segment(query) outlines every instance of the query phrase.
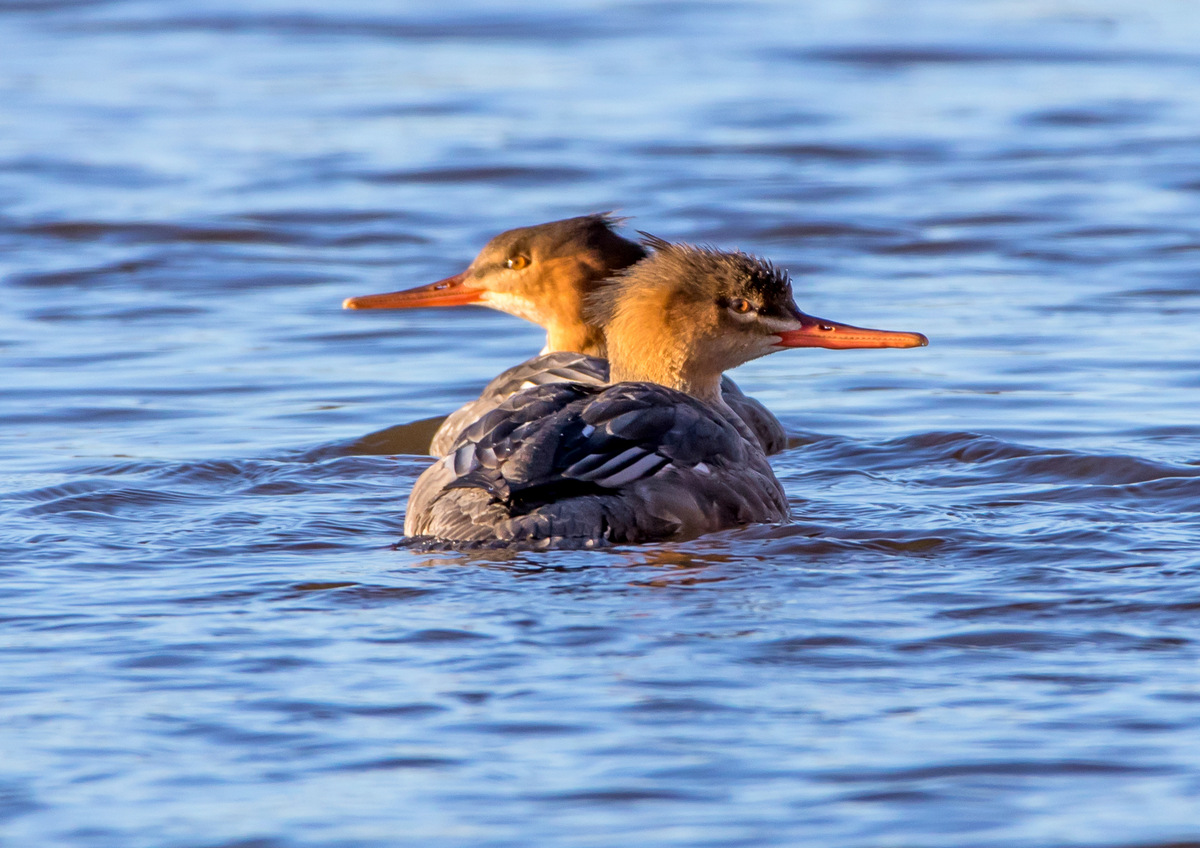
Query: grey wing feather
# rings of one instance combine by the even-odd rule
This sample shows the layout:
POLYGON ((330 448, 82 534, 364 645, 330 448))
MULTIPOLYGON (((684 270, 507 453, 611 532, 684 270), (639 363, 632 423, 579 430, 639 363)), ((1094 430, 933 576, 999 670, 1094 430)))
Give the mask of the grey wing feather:
POLYGON ((788 438, 781 422, 759 401, 744 394, 732 379, 724 375, 721 386, 722 396, 726 403, 743 422, 759 443, 767 455, 773 455, 787 449, 788 438))
POLYGON ((575 384, 546 384, 517 393, 463 431, 449 454, 421 476, 410 500, 405 533, 469 543, 516 543, 535 546, 574 547, 669 538, 680 533, 698 533, 751 522, 780 520, 787 515, 786 500, 758 445, 751 442, 722 414, 687 396, 655 384, 627 383, 603 389, 575 384))
POLYGON ((608 360, 573 352, 555 352, 534 357, 506 370, 489 382, 478 398, 464 405, 447 417, 434 436, 429 449, 431 455, 439 457, 446 455, 460 434, 469 426, 518 392, 533 386, 559 382, 571 382, 599 386, 607 383, 609 371, 608 360))
MULTIPOLYGON (((464 405, 447 417, 432 439, 429 451, 432 456, 444 456, 464 429, 516 393, 530 387, 555 382, 572 382, 600 386, 608 383, 609 369, 607 360, 578 353, 561 351, 535 357, 510 368, 495 377, 484 389, 478 398, 464 405)), ((787 437, 782 425, 774 415, 755 399, 745 395, 731 378, 723 377, 722 393, 726 402, 742 420, 768 456, 786 449, 787 437)))

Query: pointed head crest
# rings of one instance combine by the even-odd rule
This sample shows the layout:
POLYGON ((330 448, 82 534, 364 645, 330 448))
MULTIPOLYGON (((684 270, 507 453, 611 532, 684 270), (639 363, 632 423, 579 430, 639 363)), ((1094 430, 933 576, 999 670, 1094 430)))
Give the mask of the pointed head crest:
POLYGON ((713 247, 670 242, 640 231, 643 244, 653 250, 648 258, 610 277, 589 296, 586 307, 588 322, 605 327, 620 313, 635 308, 649 308, 652 303, 663 309, 671 305, 711 303, 739 298, 750 298, 755 304, 776 305, 789 315, 793 308, 790 276, 767 260, 738 251, 722 251, 713 247))

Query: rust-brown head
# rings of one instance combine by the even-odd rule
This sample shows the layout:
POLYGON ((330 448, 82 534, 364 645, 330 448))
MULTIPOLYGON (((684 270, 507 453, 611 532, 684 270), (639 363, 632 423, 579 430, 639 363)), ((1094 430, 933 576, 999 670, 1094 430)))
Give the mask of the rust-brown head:
POLYGON ((721 373, 748 361, 785 348, 818 347, 833 349, 868 348, 910 348, 929 344, 923 334, 866 329, 807 315, 796 307, 788 274, 765 260, 747 254, 666 242, 648 235, 646 242, 653 250, 651 256, 610 280, 589 297, 589 321, 605 328, 612 380, 650 380, 711 400, 717 398, 721 373))
POLYGON ((646 249, 614 232, 619 220, 608 214, 595 214, 506 231, 490 240, 464 272, 433 283, 397 292, 347 298, 342 305, 347 309, 412 308, 477 304, 503 311, 543 326, 547 331, 547 352, 561 350, 604 355, 604 335, 584 318, 584 299, 603 279, 643 259, 646 249))

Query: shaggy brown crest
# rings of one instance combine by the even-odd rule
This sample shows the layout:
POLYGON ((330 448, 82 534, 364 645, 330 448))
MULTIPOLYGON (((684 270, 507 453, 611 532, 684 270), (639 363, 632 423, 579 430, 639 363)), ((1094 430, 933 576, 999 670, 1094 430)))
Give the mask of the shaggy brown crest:
POLYGON ((650 236, 647 242, 654 252, 646 259, 610 279, 588 297, 586 312, 591 322, 604 328, 612 381, 648 381, 674 388, 710 402, 719 403, 721 373, 758 357, 789 347, 821 347, 834 349, 924 346, 928 340, 920 334, 865 329, 806 315, 795 306, 789 276, 766 260, 744 253, 671 243, 650 236))
MULTIPOLYGON (((525 386, 559 380, 605 383, 609 377, 607 360, 586 361, 570 352, 603 358, 607 347, 602 329, 584 315, 585 298, 609 276, 648 256, 646 248, 619 235, 614 229, 624 220, 610 213, 600 213, 509 230, 491 239, 463 273, 405 291, 348 298, 343 305, 350 309, 446 307, 472 304, 486 306, 535 322, 546 329, 546 357, 539 357, 500 374, 479 397, 449 416, 432 439, 430 451, 439 457, 448 450, 464 427, 525 386)), ((786 447, 786 434, 780 422, 758 402, 742 394, 731 380, 724 381, 725 400, 748 425, 769 454, 786 447)), ((647 235, 649 246, 668 243, 647 235)))
POLYGON ((712 247, 670 243, 649 235, 645 243, 653 249, 651 256, 608 280, 588 297, 586 311, 590 322, 604 328, 613 382, 632 380, 657 382, 713 402, 719 397, 720 373, 771 351, 775 324, 795 325, 800 315, 792 300, 790 279, 785 272, 763 259, 739 252, 720 251, 712 247))
POLYGON ((787 275, 753 256, 650 240, 654 253, 594 293, 588 303, 596 323, 604 322, 612 385, 602 386, 563 382, 532 386, 513 395, 462 431, 444 458, 422 473, 410 497, 404 532, 439 543, 574 547, 675 538, 788 516, 787 499, 756 438, 721 395, 721 371, 774 351, 792 347, 915 347, 928 342, 921 334, 864 329, 805 315, 793 304, 787 275))
POLYGON ((586 298, 584 314, 588 321, 602 327, 609 325, 617 312, 634 308, 634 302, 644 298, 665 300, 664 305, 698 303, 715 294, 729 298, 744 297, 756 303, 782 308, 793 305, 790 276, 768 260, 738 251, 723 251, 711 246, 670 242, 639 230, 645 245, 654 250, 651 260, 623 269, 598 285, 593 293, 586 298))
POLYGON ((547 328, 547 350, 573 351, 603 356, 603 334, 583 318, 583 297, 608 275, 642 259, 646 254, 644 247, 619 235, 614 229, 624 220, 609 213, 598 213, 507 231, 491 238, 465 271, 436 282, 401 291, 347 298, 342 305, 349 309, 445 307, 473 304, 487 306, 529 320, 547 328))

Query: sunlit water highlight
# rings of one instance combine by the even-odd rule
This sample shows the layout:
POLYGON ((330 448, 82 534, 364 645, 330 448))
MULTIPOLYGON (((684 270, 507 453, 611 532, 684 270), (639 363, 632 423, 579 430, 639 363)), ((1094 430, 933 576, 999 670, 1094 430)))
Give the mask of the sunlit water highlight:
POLYGON ((0 4, 0 619, 0 843, 25 846, 767 846, 1175 846, 1200 844, 1200 424, 1200 19, 1187 3, 950 2, 526 4, 516 11, 485 4, 30 2, 0 4), (427 426, 542 343, 536 328, 484 310, 343 314, 341 298, 431 281, 457 271, 494 232, 605 208, 634 216, 633 228, 763 253, 792 271, 801 308, 836 320, 926 332, 933 344, 919 351, 781 353, 738 370, 738 383, 781 415, 795 444, 775 460, 795 521, 665 545, 586 553, 432 556, 394 549, 427 426))

